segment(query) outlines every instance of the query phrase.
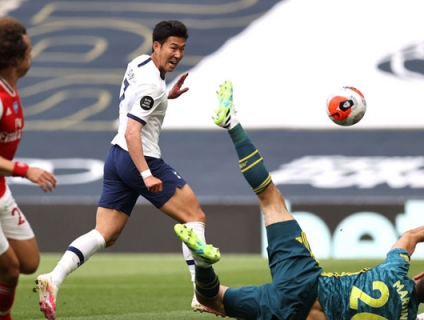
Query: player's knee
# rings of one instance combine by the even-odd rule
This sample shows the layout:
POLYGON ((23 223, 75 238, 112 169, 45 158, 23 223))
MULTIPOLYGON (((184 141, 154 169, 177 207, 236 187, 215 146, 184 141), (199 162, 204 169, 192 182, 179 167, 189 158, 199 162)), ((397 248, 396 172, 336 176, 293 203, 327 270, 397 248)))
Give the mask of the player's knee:
POLYGON ((20 273, 25 274, 31 274, 35 273, 38 267, 38 264, 33 263, 33 264, 26 265, 22 265, 20 268, 20 273))
POLYGON ((19 266, 20 273, 25 274, 33 274, 38 268, 40 262, 40 258, 38 254, 36 255, 30 259, 25 260, 25 261, 20 263, 20 268, 19 266))

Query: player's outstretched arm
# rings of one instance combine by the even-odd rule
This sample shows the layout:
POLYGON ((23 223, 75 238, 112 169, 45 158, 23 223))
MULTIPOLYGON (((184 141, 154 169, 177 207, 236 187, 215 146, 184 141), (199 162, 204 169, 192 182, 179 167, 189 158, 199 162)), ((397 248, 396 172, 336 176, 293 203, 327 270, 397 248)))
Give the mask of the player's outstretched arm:
POLYGON ((424 242, 424 226, 422 226, 417 228, 409 230, 403 234, 400 238, 392 247, 392 249, 398 248, 402 248, 406 250, 411 256, 415 250, 417 244, 421 242, 424 242))
POLYGON ((43 169, 35 167, 31 167, 24 163, 17 161, 11 161, 0 156, 0 175, 6 176, 10 176, 26 178, 30 181, 40 186, 44 192, 51 191, 56 187, 56 179, 54 175, 48 172, 43 169))

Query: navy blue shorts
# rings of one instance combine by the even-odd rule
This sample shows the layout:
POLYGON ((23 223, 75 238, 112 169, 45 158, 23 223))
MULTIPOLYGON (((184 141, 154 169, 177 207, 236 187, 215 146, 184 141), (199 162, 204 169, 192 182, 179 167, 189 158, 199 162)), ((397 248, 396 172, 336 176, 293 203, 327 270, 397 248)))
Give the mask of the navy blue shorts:
POLYGON ((272 283, 259 286, 251 286, 239 288, 229 288, 224 295, 224 305, 227 316, 246 320, 255 319, 306 319, 309 312, 317 297, 318 279, 321 273, 322 269, 312 255, 305 235, 296 221, 292 220, 273 224, 267 227, 269 266, 271 270, 272 283))
POLYGON ((150 192, 146 187, 143 179, 127 151, 116 145, 113 145, 108 152, 104 166, 104 174, 102 194, 98 202, 98 206, 122 211, 130 216, 138 198, 140 195, 149 201, 158 209, 162 206, 174 195, 176 188, 181 188, 187 183, 176 171, 161 159, 146 157, 145 158, 153 176, 161 180, 163 184, 163 192, 150 192))

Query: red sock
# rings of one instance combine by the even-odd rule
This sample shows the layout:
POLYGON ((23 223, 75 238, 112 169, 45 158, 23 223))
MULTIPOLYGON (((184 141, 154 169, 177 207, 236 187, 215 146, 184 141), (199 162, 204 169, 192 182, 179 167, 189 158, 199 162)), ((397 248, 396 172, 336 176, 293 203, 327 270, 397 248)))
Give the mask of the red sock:
POLYGON ((0 320, 10 320, 12 319, 10 313, 13 303, 15 295, 16 284, 15 286, 11 286, 0 283, 0 320))

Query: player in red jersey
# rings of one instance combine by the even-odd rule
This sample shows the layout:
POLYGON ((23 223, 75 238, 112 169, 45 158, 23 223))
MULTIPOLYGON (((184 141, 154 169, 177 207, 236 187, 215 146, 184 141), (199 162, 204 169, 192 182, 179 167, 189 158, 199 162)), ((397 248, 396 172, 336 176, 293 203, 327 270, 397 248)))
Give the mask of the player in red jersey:
POLYGON ((24 118, 19 96, 16 86, 18 79, 24 76, 31 66, 31 42, 23 24, 11 17, 2 17, 0 21, 0 320, 11 320, 11 310, 20 273, 30 274, 35 272, 39 264, 39 251, 34 234, 27 220, 17 205, 6 183, 5 176, 16 176, 25 178, 41 187, 44 192, 52 191, 56 185, 56 179, 51 173, 39 168, 31 167, 24 163, 13 161, 14 156, 20 141, 24 124, 24 118))

